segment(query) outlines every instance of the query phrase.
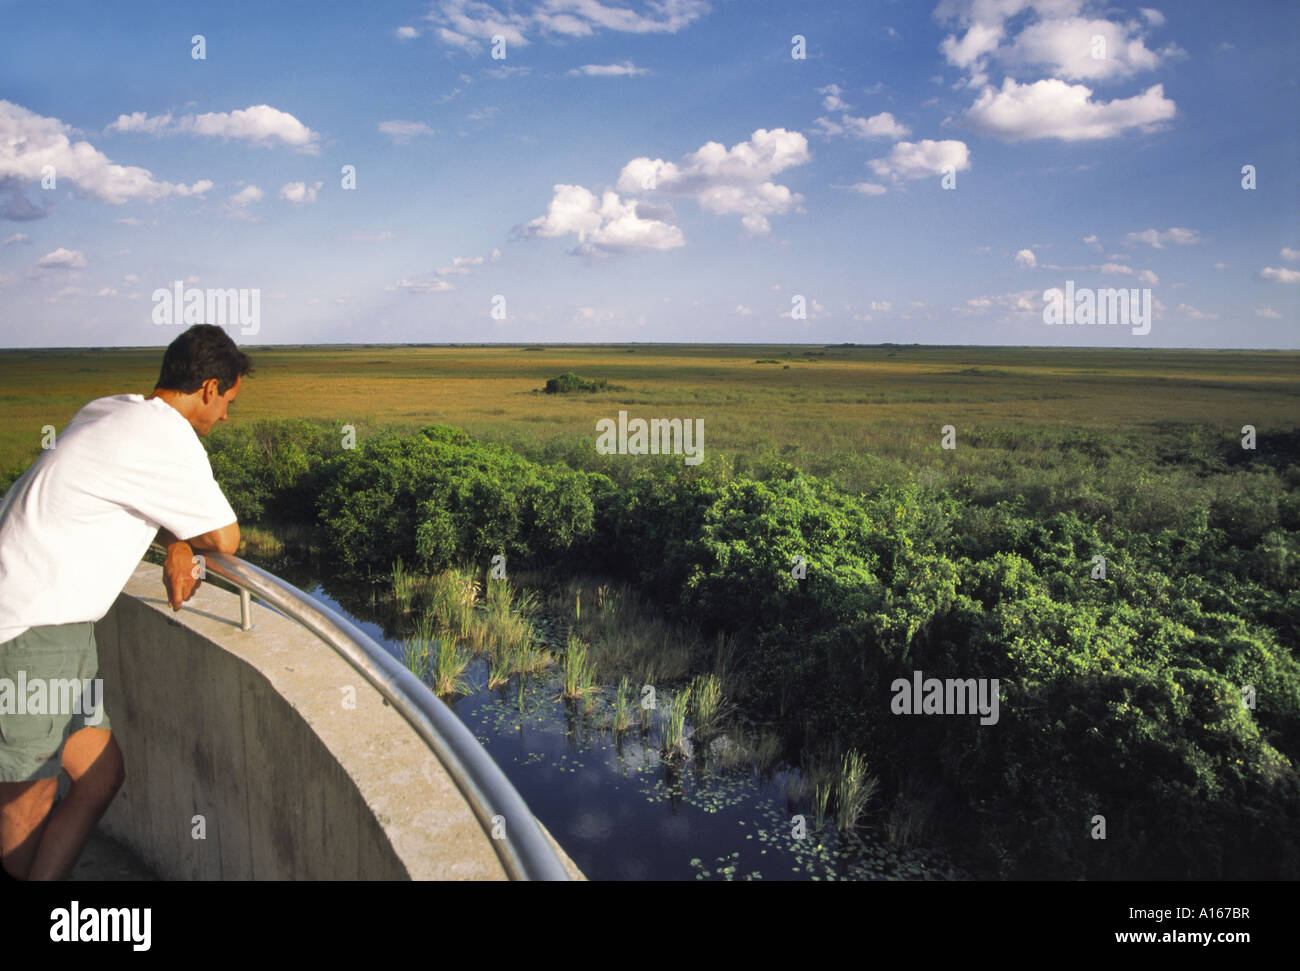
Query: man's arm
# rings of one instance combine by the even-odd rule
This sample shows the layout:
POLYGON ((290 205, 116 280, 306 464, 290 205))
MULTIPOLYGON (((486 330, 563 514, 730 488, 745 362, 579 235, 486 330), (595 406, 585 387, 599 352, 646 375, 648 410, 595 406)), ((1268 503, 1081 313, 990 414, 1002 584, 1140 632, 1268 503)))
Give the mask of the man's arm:
POLYGON ((190 598, 201 582, 200 571, 194 563, 194 549, 209 552, 213 551, 234 554, 239 549, 240 535, 237 520, 224 527, 184 540, 179 539, 164 528, 160 528, 155 540, 168 548, 164 566, 164 587, 173 610, 178 611, 186 600, 190 598))
POLYGON ((176 537, 164 528, 160 528, 155 540, 169 548, 176 543, 187 543, 193 550, 222 552, 234 555, 237 551, 241 540, 238 522, 234 521, 226 526, 183 540, 176 537))

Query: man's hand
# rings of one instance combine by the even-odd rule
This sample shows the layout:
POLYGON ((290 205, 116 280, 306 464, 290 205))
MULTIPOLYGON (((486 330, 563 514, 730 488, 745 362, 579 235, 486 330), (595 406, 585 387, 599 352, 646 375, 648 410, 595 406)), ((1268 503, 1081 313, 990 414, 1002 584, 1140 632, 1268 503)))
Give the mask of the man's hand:
POLYGON ((195 563, 193 550, 188 543, 179 540, 168 545, 166 558, 164 564, 164 588, 173 611, 179 611, 185 601, 189 599, 201 584, 199 564, 195 563))

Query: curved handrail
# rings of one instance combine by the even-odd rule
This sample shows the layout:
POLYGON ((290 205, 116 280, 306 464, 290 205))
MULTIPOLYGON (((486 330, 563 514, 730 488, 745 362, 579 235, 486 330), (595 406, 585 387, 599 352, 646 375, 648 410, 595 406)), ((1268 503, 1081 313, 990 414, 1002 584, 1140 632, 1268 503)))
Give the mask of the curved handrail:
MULTIPOLYGON (((251 613, 246 607, 249 593, 307 628, 337 652, 387 699, 435 753, 467 801, 491 842, 511 879, 566 881, 570 879, 565 867, 516 789, 459 718, 417 678, 363 631, 338 612, 280 578, 233 555, 204 550, 204 569, 235 585, 241 594, 242 629, 249 630, 251 613), (504 836, 493 836, 494 817, 501 816, 508 822, 504 836)), ((157 542, 152 548, 164 550, 157 542)))

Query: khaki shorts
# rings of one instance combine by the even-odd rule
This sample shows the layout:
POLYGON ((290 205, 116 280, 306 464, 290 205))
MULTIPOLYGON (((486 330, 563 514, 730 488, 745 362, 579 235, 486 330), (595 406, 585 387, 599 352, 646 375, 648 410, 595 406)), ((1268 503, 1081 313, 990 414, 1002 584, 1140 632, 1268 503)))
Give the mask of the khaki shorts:
POLYGON ((61 757, 64 744, 73 733, 85 727, 111 729, 104 700, 102 682, 98 678, 98 658, 93 622, 33 627, 13 639, 0 644, 0 782, 24 782, 57 776, 61 769, 61 757))

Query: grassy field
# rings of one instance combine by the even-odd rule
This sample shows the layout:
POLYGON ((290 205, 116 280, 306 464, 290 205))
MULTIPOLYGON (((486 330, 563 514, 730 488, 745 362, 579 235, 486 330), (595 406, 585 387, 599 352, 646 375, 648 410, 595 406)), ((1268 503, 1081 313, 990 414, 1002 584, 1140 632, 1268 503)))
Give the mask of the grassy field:
MULTIPOLYGON (((935 463, 974 460, 962 444, 998 443, 1028 453, 1057 441, 1066 428, 1095 440, 1160 438, 1177 429, 1198 425, 1217 440, 1239 437, 1242 424, 1273 431, 1300 426, 1300 352, 929 347, 863 347, 644 345, 636 346, 552 346, 539 350, 505 347, 343 346, 249 348, 256 370, 230 412, 232 422, 263 418, 324 418, 355 426, 359 436, 380 425, 454 424, 477 436, 508 443, 541 460, 553 445, 593 449, 595 420, 628 410, 631 417, 704 418, 706 459, 722 451, 745 464, 785 460, 858 489, 908 469, 916 473, 935 463), (578 395, 537 394, 547 379, 566 371, 606 380, 627 390, 578 395), (939 450, 940 427, 951 423, 957 429, 957 453, 939 450)), ((61 428, 85 402, 101 395, 151 391, 161 360, 161 348, 2 351, 0 357, 0 470, 23 469, 39 452, 42 426, 61 428)))

